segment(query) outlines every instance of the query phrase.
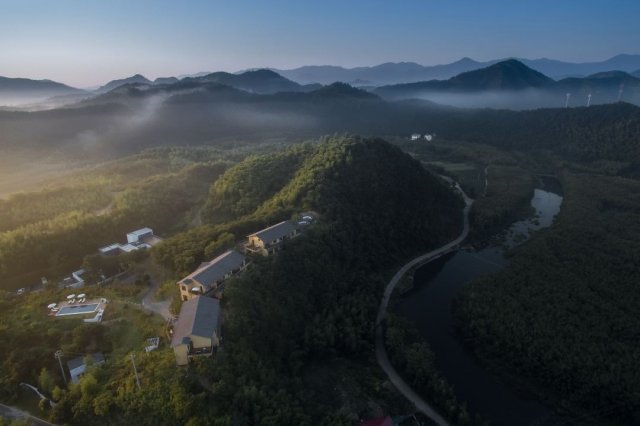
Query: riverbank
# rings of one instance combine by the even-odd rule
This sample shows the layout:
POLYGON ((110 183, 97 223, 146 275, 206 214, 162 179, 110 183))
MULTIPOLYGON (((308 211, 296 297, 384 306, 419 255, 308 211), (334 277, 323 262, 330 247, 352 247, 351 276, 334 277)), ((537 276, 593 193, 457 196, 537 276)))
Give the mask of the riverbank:
POLYGON ((455 187, 463 197, 465 204, 463 211, 463 228, 461 233, 457 238, 441 247, 419 256, 406 263, 391 279, 385 289, 376 320, 376 330, 375 349, 377 361, 395 387, 424 414, 438 425, 448 425, 447 421, 437 412, 435 408, 425 401, 407 384, 390 363, 384 341, 383 322, 391 295, 396 286, 409 270, 421 264, 428 262, 456 249, 459 244, 466 239, 469 233, 469 214, 473 201, 464 192, 457 183, 448 178, 442 177, 455 187))
POLYGON ((460 320, 460 330, 467 338, 468 345, 484 364, 491 363, 498 365, 502 373, 548 401, 552 407, 569 417, 572 424, 638 424, 640 404, 637 333, 640 328, 640 318, 637 314, 640 298, 638 283, 639 266, 637 241, 640 236, 640 184, 637 180, 591 173, 564 171, 562 181, 566 195, 562 209, 552 227, 513 252, 508 267, 496 274, 479 279, 464 289, 454 313, 460 320))
MULTIPOLYGON (((507 265, 502 246, 489 246, 477 251, 463 250, 451 253, 418 269, 414 277, 415 288, 404 296, 397 305, 396 312, 412 321, 417 327, 435 354, 435 365, 449 383, 453 385, 458 399, 467 403, 472 413, 478 413, 493 424, 523 424, 524 417, 544 421, 552 416, 551 412, 532 398, 508 387, 484 369, 467 350, 455 334, 454 323, 450 307, 458 292, 468 283, 479 277, 497 272, 507 265)), ((536 188, 531 202, 538 216, 511 225, 505 241, 512 245, 525 240, 536 230, 550 225, 558 211, 563 198, 556 194, 536 188)))

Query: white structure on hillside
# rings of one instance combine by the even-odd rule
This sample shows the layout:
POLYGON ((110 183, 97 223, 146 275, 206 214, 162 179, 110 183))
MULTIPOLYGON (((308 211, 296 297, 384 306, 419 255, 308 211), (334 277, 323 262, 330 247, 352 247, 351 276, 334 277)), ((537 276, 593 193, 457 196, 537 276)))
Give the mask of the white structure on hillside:
POLYGON ((147 227, 145 227, 127 234, 127 242, 130 244, 137 244, 142 242, 146 238, 153 237, 154 235, 153 230, 147 227))
POLYGON ((86 271, 84 269, 80 269, 75 271, 69 276, 63 279, 62 284, 65 288, 79 288, 85 285, 85 281, 83 277, 86 271))
POLYGON ((162 239, 154 235, 153 230, 146 227, 127 233, 127 243, 125 244, 115 243, 99 248, 99 253, 102 255, 115 255, 123 253, 127 253, 138 250, 143 248, 148 249, 162 241, 162 239))

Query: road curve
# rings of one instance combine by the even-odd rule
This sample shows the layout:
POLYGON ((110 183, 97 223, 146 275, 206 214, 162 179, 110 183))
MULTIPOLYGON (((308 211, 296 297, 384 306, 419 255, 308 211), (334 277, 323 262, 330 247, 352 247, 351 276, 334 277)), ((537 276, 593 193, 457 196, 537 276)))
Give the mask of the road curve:
POLYGON ((167 300, 163 301, 155 302, 152 301, 154 295, 158 289, 158 283, 154 280, 149 288, 143 297, 141 303, 143 308, 156 314, 162 316, 165 320, 169 320, 174 316, 170 313, 170 309, 171 300, 167 300))
POLYGON ((463 211, 464 219, 464 224, 462 232, 457 238, 441 247, 424 254, 413 259, 404 265, 391 279, 387 285, 379 308, 376 320, 376 335, 375 348, 377 361, 395 387, 410 401, 416 406, 417 410, 423 413, 437 424, 445 426, 449 423, 429 404, 420 397, 400 376, 391 364, 388 357, 384 343, 384 339, 382 323, 385 315, 391 294, 399 281, 411 268, 419 264, 426 263, 440 257, 445 254, 456 249, 459 244, 467 238, 469 231, 469 211, 474 201, 468 197, 457 183, 448 178, 442 177, 449 182, 455 185, 456 189, 460 192, 465 202, 465 206, 463 211))
POLYGON ((21 410, 15 407, 9 406, 4 404, 0 404, 0 417, 2 417, 11 420, 16 420, 21 419, 26 421, 28 425, 43 426, 55 426, 55 425, 47 421, 37 417, 33 416, 29 413, 21 410))

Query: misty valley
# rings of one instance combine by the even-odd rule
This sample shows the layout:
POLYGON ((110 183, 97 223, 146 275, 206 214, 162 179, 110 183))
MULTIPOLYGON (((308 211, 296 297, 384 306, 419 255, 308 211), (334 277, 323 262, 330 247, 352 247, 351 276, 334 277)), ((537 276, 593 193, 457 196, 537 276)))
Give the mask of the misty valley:
MULTIPOLYGON (((497 59, 442 61, 440 65, 388 61, 377 66, 291 65, 266 49, 252 55, 274 61, 264 66, 181 74, 156 53, 137 50, 150 41, 134 37, 117 47, 154 65, 155 73, 138 71, 129 77, 74 85, 29 76, 0 77, 0 425, 305 425, 386 426, 441 425, 640 425, 640 55, 622 54, 603 60, 565 61, 494 53, 497 59)), ((196 46, 207 44, 154 8, 131 4, 132 14, 108 15, 113 28, 101 27, 84 8, 67 9, 78 33, 94 34, 81 57, 101 63, 99 46, 118 33, 163 21, 163 30, 154 32, 175 65, 196 46)), ((334 43, 342 32, 373 39, 357 55, 388 48, 394 29, 409 34, 420 29, 397 24, 394 10, 384 15, 390 27, 359 27, 355 12, 345 5, 354 21, 323 36, 334 43)), ((210 4, 162 5, 179 17, 201 12, 213 20, 199 31, 222 25, 231 9, 221 1, 214 13, 210 4)), ((290 36, 306 34, 292 18, 268 38, 304 59, 309 57, 295 50, 290 36)), ((239 54, 257 39, 259 25, 246 9, 247 31, 229 43, 239 54)), ((120 75, 126 60, 111 56, 103 75, 120 75)), ((17 48, 3 47, 12 63, 23 63, 17 48)), ((187 62, 195 72, 217 62, 202 60, 187 62)), ((41 72, 61 75, 55 62, 41 72)), ((233 50, 215 60, 237 60, 233 50)), ((51 11, 53 22, 68 22, 51 11)), ((63 47, 50 55, 66 55, 63 47)))

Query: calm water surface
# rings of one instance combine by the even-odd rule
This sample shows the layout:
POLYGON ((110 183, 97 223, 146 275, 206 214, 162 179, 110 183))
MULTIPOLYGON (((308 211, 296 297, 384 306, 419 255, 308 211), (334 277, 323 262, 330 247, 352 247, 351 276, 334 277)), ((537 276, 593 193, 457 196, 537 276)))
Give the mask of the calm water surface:
POLYGON ((454 333, 451 302, 464 286, 480 276, 493 273, 505 267, 508 262, 504 255, 505 248, 512 247, 525 241, 534 231, 551 225, 555 216, 559 212, 562 201, 561 191, 557 182, 545 179, 543 189, 537 188, 530 203, 537 213, 534 218, 513 223, 506 231, 501 245, 494 245, 475 252, 464 250, 451 254, 426 265, 416 271, 414 290, 404 295, 395 310, 413 321, 427 340, 435 353, 437 367, 454 387, 459 400, 466 402, 472 413, 479 413, 493 425, 549 425, 557 421, 552 411, 536 401, 530 396, 507 385, 481 367, 475 358, 467 351, 454 333))

